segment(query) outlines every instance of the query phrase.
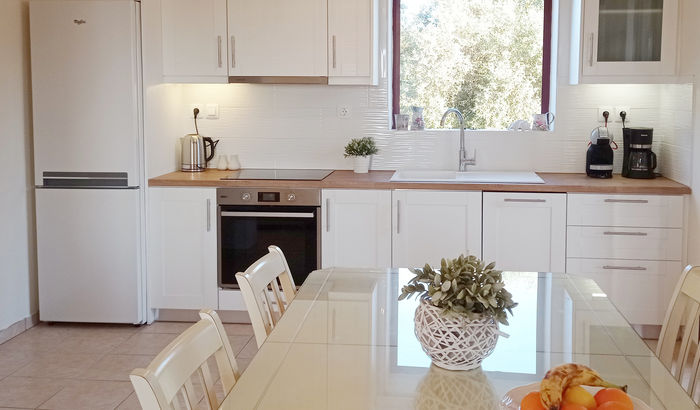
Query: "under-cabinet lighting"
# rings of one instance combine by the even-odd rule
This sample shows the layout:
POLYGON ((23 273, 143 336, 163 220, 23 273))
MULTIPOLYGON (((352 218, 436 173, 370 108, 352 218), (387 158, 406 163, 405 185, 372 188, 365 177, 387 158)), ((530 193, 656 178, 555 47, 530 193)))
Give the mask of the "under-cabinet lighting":
POLYGON ((592 293, 592 297, 603 298, 607 297, 608 296, 604 293, 592 293))

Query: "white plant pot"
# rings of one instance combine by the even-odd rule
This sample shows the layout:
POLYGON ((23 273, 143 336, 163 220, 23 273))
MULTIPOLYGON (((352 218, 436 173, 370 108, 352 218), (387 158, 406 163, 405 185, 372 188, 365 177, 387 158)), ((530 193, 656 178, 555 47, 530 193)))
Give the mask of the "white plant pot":
POLYGON ((371 156, 357 156, 352 158, 354 158, 354 172, 357 173, 368 173, 369 168, 370 164, 371 156))
POLYGON ((491 318, 483 318, 472 320, 462 316, 443 316, 440 309, 422 299, 415 313, 415 327, 414 332, 426 354, 431 357, 433 364, 442 368, 450 370, 470 370, 479 367, 484 359, 492 353, 496 345, 500 333, 497 323, 491 318))

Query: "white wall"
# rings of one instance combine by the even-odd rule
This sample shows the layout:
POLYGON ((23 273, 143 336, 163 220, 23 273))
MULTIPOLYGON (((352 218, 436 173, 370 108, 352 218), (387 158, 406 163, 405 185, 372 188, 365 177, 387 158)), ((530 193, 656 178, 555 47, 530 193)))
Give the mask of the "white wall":
MULTIPOLYGON (((389 81, 387 72, 377 87, 347 86, 223 84, 211 85, 160 85, 160 94, 169 93, 167 118, 163 117, 162 99, 147 101, 147 106, 164 118, 152 121, 146 135, 158 151, 157 158, 149 154, 149 177, 177 169, 177 141, 180 136, 194 131, 189 104, 220 104, 220 120, 200 120, 200 133, 220 139, 219 152, 239 154, 243 167, 351 168, 351 160, 343 158, 343 147, 351 137, 370 135, 376 138, 381 152, 373 158, 373 169, 424 168, 456 169, 457 165, 458 132, 451 130, 432 130, 420 132, 398 132, 389 130, 389 81), (338 105, 349 105, 353 111, 351 119, 338 119, 336 112, 338 105)), ((504 169, 558 172, 584 172, 589 132, 597 125, 598 106, 631 106, 631 126, 646 126, 655 128, 655 145, 661 171, 667 176, 685 183, 690 182, 690 112, 692 108, 692 85, 568 85, 570 38, 570 1, 563 0, 559 8, 559 23, 556 110, 555 132, 468 131, 468 145, 477 151, 477 169, 504 169)), ((380 44, 388 48, 388 1, 382 0, 380 44)), ((143 17, 149 26, 159 24, 158 8, 154 7, 143 17)), ((621 143, 621 123, 611 125, 621 143)), ((621 169, 621 149, 616 152, 616 172, 621 169)), ((156 72, 160 67, 149 66, 150 71, 156 72)), ((148 39, 149 44, 159 39, 148 39)))
POLYGON ((0 331, 38 311, 34 225, 34 205, 31 144, 31 93, 29 59, 28 0, 2 0, 0 7, 0 49, 2 53, 2 63, 0 67, 0 123, 2 127, 0 134, 0 162, 2 169, 0 176, 0 331))

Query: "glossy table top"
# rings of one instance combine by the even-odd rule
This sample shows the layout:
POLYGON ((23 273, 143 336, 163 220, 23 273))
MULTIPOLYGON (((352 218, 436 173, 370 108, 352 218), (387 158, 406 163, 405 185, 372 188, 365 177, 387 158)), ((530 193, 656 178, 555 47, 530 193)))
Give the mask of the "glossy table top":
POLYGON ((413 334, 413 318, 417 300, 396 301, 401 288, 413 275, 409 270, 378 270, 334 268, 312 272, 282 319, 270 335, 224 402, 222 409, 235 409, 498 409, 500 398, 513 387, 539 381, 548 369, 561 363, 574 362, 588 365, 612 382, 629 385, 629 393, 641 399, 655 409, 694 409, 698 408, 592 280, 560 274, 524 272, 504 272, 504 282, 518 304, 508 326, 500 326, 511 337, 499 339, 496 349, 482 364, 482 369, 469 372, 449 372, 433 366, 413 334))

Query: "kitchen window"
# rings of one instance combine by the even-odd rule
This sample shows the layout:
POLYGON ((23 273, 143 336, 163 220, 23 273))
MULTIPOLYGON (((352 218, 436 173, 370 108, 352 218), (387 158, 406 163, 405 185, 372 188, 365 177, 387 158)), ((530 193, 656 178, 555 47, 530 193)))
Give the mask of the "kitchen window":
POLYGON ((465 128, 480 129, 506 129, 514 121, 520 119, 531 120, 532 113, 549 112, 551 45, 552 0, 393 0, 393 28, 395 53, 393 63, 393 113, 412 114, 411 106, 424 107, 425 128, 440 128, 440 120, 446 108, 455 107, 465 115, 465 128))

